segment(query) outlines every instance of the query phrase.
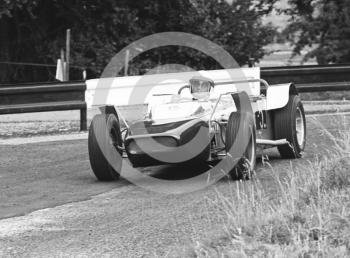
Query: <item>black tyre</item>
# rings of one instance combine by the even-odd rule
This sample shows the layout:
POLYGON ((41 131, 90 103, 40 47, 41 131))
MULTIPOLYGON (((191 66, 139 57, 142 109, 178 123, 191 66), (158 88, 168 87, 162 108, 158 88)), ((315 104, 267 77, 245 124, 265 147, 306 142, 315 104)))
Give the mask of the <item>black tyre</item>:
POLYGON ((306 142, 306 122, 304 109, 301 101, 299 96, 295 95, 291 95, 288 104, 283 108, 275 111, 274 120, 274 124, 275 140, 285 139, 291 144, 278 146, 279 153, 280 153, 282 158, 291 159, 300 158, 305 148, 306 142))
POLYGON ((102 114, 100 115, 96 115, 93 119, 89 130, 88 143, 88 148, 91 167, 98 180, 103 181, 111 181, 119 179, 122 165, 122 140, 119 121, 115 114, 110 114, 106 115, 102 114))
POLYGON ((244 146, 245 150, 242 157, 239 160, 233 169, 229 171, 230 177, 235 180, 247 180, 251 178, 251 176, 255 169, 256 163, 256 129, 254 121, 252 114, 248 113, 233 112, 230 116, 228 122, 226 132, 226 152, 229 153, 232 147, 236 141, 240 141, 238 144, 244 146), (242 131, 243 135, 238 135, 242 115, 244 116, 242 120, 243 124, 242 131))

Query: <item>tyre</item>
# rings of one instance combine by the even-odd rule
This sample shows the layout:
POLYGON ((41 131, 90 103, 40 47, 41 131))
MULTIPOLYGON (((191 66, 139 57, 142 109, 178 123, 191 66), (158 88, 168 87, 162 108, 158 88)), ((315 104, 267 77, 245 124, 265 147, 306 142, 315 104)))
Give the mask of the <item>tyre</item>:
POLYGON ((242 156, 238 161, 234 168, 229 171, 230 177, 235 180, 247 180, 251 178, 251 176, 255 169, 256 161, 256 129, 254 121, 252 114, 248 113, 233 112, 230 116, 228 122, 226 130, 226 145, 225 143, 226 152, 229 153, 231 149, 235 142, 240 145, 244 146, 245 150, 242 156), (243 124, 242 131, 243 135, 238 135, 241 120, 241 116, 244 116, 242 120, 243 124))
POLYGON ((111 181, 119 179, 122 165, 122 140, 119 121, 115 114, 102 114, 100 115, 96 115, 93 119, 89 130, 88 141, 88 147, 90 163, 93 172, 99 181, 111 181))
POLYGON ((282 158, 291 159, 300 158, 305 148, 306 142, 306 122, 304 109, 301 101, 299 96, 295 95, 291 95, 288 104, 283 108, 275 111, 274 118, 274 124, 275 140, 286 139, 290 144, 278 146, 279 152, 282 158))

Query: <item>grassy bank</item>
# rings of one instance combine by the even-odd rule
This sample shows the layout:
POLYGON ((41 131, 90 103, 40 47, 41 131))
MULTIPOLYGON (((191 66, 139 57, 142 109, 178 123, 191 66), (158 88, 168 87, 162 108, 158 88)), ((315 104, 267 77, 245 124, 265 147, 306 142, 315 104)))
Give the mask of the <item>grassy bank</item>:
POLYGON ((336 137, 325 131, 334 142, 334 146, 326 156, 318 157, 314 162, 306 164, 303 168, 299 169, 290 168, 286 175, 282 179, 280 171, 275 171, 271 166, 270 169, 274 179, 273 183, 278 185, 276 193, 272 196, 264 188, 257 179, 250 182, 236 182, 237 186, 233 188, 232 196, 225 196, 218 192, 216 198, 210 201, 215 203, 224 215, 227 222, 226 232, 207 241, 201 241, 197 243, 191 252, 193 256, 202 257, 344 257, 350 257, 350 130, 345 134, 340 134, 336 137))

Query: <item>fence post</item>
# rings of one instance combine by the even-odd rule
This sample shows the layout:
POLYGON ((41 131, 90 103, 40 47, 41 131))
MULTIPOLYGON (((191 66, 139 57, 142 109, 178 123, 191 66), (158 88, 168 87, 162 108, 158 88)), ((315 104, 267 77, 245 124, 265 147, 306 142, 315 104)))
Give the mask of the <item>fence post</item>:
POLYGON ((65 76, 65 80, 68 81, 70 80, 70 47, 71 35, 71 31, 72 30, 68 29, 66 31, 66 65, 65 76))
POLYGON ((87 131, 87 109, 85 106, 85 108, 80 110, 80 130, 83 131, 87 131))

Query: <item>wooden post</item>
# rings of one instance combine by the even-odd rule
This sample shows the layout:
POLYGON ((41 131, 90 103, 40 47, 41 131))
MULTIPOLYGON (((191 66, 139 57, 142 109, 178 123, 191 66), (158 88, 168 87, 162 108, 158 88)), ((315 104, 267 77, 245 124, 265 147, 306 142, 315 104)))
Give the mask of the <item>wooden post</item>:
POLYGON ((87 109, 85 106, 85 108, 80 110, 80 130, 83 131, 87 131, 87 109))
POLYGON ((255 58, 249 58, 248 65, 250 68, 254 67, 255 65, 255 58))
POLYGON ((66 81, 65 65, 65 58, 64 51, 65 50, 61 49, 61 54, 60 52, 61 57, 61 61, 62 71, 63 76, 61 77, 63 77, 63 81, 66 81))
POLYGON ((124 75, 127 76, 128 76, 129 65, 130 51, 131 50, 126 50, 125 62, 124 69, 124 75))
POLYGON ((71 34, 71 30, 69 29, 67 29, 66 34, 66 66, 65 77, 66 81, 69 81, 70 79, 70 48, 71 34))

